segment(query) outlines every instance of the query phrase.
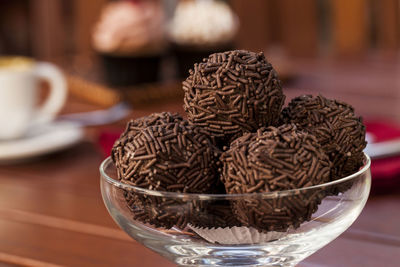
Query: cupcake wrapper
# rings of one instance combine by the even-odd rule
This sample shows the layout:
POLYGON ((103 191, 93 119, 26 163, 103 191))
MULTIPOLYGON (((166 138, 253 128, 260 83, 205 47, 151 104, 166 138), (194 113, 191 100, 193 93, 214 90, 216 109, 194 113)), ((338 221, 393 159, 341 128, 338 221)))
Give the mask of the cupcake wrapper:
POLYGON ((211 243, 216 243, 224 245, 231 245, 252 244, 256 244, 268 242, 279 239, 287 235, 287 232, 278 232, 272 231, 264 233, 260 233, 257 229, 250 227, 243 227, 209 228, 200 228, 190 225, 189 226, 190 229, 206 240, 211 243))
POLYGON ((136 57, 133 56, 129 57, 106 55, 101 55, 105 77, 108 84, 114 87, 127 87, 139 84, 156 82, 159 80, 159 76, 161 60, 161 55, 148 56, 136 57))
POLYGON ((213 47, 209 48, 180 45, 173 45, 172 50, 177 62, 178 74, 180 78, 186 78, 189 74, 189 69, 193 69, 194 64, 197 63, 202 62, 203 58, 208 58, 209 54, 231 50, 235 47, 233 43, 228 43, 217 47, 213 47))

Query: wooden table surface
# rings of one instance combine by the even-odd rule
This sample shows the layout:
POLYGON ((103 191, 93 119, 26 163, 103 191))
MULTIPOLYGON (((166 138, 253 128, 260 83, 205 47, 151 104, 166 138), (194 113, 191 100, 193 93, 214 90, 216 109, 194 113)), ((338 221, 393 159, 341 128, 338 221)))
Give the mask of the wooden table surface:
MULTIPOLYGON (((118 228, 106 211, 100 195, 98 166, 104 158, 96 142, 97 135, 107 127, 88 128, 86 139, 76 146, 67 150, 20 164, 0 166, 0 266, 143 266, 175 266, 165 259, 134 241, 118 228)), ((307 259, 299 266, 361 266, 366 267, 387 266, 399 266, 400 254, 400 195, 395 193, 370 197, 364 210, 356 222, 340 237, 307 259)), ((378 81, 374 81, 373 85, 365 81, 363 89, 352 87, 348 94, 344 88, 338 91, 329 91, 333 84, 326 84, 331 69, 324 75, 318 76, 320 84, 314 78, 313 83, 308 81, 317 67, 310 66, 308 74, 302 69, 296 70, 304 74, 296 83, 307 89, 287 89, 286 93, 290 97, 309 90, 307 84, 316 86, 331 96, 340 96, 346 100, 353 99, 352 103, 365 115, 389 115, 396 120, 400 116, 400 112, 392 114, 399 108, 392 103, 399 103, 396 80, 387 89, 387 74, 376 76, 385 82, 385 88, 377 88, 378 81), (374 98, 379 106, 366 107, 363 103, 371 103, 374 98), (395 96, 391 97, 390 89, 395 96)), ((181 102, 174 102, 134 109, 132 116, 137 117, 163 110, 182 112, 181 102)), ((90 105, 73 101, 66 106, 66 112, 93 109, 90 105)), ((348 73, 342 69, 338 69, 344 76, 348 73)), ((113 126, 123 126, 122 122, 113 126)), ((361 71, 360 77, 367 74, 361 71)), ((343 79, 335 82, 344 83, 343 79)))

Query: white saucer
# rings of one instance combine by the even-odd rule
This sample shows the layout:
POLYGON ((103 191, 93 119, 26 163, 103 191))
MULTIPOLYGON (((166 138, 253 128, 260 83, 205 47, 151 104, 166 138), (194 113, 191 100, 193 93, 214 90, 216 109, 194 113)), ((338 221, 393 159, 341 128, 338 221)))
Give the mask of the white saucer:
POLYGON ((54 122, 32 129, 30 133, 22 138, 13 140, 0 141, 0 163, 12 162, 17 161, 21 161, 50 153, 64 149, 73 145, 80 141, 84 135, 83 130, 78 124, 69 122, 61 121, 63 122, 54 122))

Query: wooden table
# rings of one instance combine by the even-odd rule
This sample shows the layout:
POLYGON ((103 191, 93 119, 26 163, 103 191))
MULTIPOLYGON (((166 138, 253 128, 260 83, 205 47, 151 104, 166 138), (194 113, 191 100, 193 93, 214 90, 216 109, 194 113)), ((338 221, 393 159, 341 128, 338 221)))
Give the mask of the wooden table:
MULTIPOLYGON (((14 165, 0 166, 0 266, 123 266, 175 266, 165 259, 134 241, 118 228, 105 209, 100 195, 98 166, 104 157, 96 143, 97 136, 105 127, 88 128, 87 139, 73 148, 26 163, 14 165)), ((361 266, 366 267, 387 266, 399 266, 400 254, 400 194, 371 196, 361 215, 351 228, 330 244, 307 259, 301 266, 361 266)), ((176 102, 136 109, 131 116, 136 117, 163 110, 182 112, 181 103, 176 102)), ((66 107, 66 111, 76 111, 94 108, 72 100, 66 107)), ((364 97, 355 103, 356 107, 361 107, 362 114, 371 110, 362 107, 365 96, 359 92, 364 97)), ((291 98, 302 90, 288 89, 287 93, 291 98)), ((344 91, 339 91, 339 95, 346 99, 354 97, 354 93, 345 95, 344 91)), ((379 98, 380 107, 385 107, 385 98, 379 98)), ((297 84, 301 84, 308 77, 306 72, 297 84)), ((371 89, 368 94, 374 98, 378 92, 371 89)), ((399 100, 386 97, 386 104, 399 100)), ((398 108, 387 105, 386 109, 379 111, 389 113, 389 108, 398 108)), ((331 86, 322 82, 325 91, 331 86)), ((389 89, 385 87, 384 94, 388 94, 389 89)), ((314 73, 310 65, 309 75, 314 73)), ((319 76, 327 80, 329 76, 319 76)), ((391 116, 395 119, 400 113, 391 116)))

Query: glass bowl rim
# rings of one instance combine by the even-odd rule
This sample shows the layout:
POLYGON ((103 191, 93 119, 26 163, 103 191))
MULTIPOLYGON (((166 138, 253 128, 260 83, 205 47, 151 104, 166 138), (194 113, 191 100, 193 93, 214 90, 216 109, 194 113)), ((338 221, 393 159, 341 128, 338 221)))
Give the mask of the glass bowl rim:
POLYGON ((108 183, 119 188, 142 194, 154 196, 158 196, 170 198, 189 199, 207 200, 214 199, 242 199, 247 197, 252 198, 256 197, 267 198, 275 198, 278 196, 285 196, 298 194, 304 191, 323 188, 329 186, 340 184, 355 178, 366 172, 370 169, 371 161, 370 157, 367 154, 363 153, 364 157, 364 164, 362 168, 356 172, 340 179, 325 183, 301 188, 288 190, 259 193, 226 194, 214 194, 192 193, 182 193, 163 191, 159 191, 137 187, 135 186, 123 183, 109 176, 104 170, 111 164, 114 164, 110 156, 103 160, 99 168, 101 176, 101 179, 103 179, 108 183))

